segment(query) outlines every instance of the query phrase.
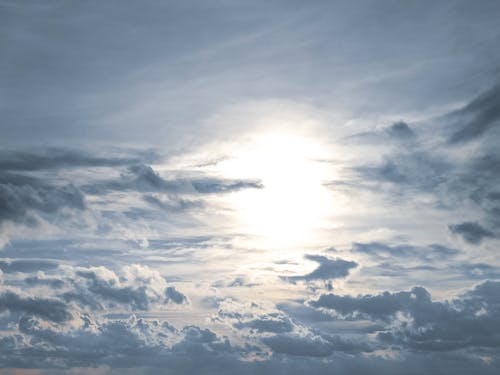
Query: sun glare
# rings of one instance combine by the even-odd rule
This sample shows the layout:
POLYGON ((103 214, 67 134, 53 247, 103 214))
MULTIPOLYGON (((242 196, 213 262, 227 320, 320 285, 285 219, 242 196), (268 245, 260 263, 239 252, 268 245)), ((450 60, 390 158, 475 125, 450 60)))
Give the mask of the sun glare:
POLYGON ((222 174, 230 178, 259 178, 263 184, 263 189, 249 189, 237 192, 228 196, 229 204, 236 216, 237 224, 243 232, 257 237, 266 246, 277 247, 299 245, 311 240, 317 231, 327 226, 328 217, 332 212, 332 202, 328 190, 323 186, 323 182, 331 177, 328 163, 321 160, 326 154, 320 142, 310 138, 280 133, 260 135, 251 140, 248 145, 244 146, 231 158, 220 163, 219 167, 222 174))

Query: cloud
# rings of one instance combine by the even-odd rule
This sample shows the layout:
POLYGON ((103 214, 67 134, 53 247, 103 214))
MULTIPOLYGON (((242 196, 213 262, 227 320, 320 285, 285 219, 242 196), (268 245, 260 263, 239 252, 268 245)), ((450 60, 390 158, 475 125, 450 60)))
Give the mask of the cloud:
POLYGON ((30 226, 37 226, 37 218, 31 214, 35 212, 46 214, 53 214, 65 208, 69 208, 77 210, 84 210, 86 206, 85 199, 80 190, 71 184, 63 186, 48 185, 37 179, 30 179, 30 183, 22 183, 13 176, 15 178, 9 180, 10 175, 0 176, 0 224, 4 221, 10 221, 30 226))
POLYGON ((7 367, 46 368, 62 368, 98 366, 124 366, 138 369, 147 366, 153 368, 176 368, 178 373, 187 373, 182 368, 193 361, 201 361, 200 366, 215 358, 222 362, 231 360, 238 364, 238 360, 249 348, 232 346, 228 339, 217 335, 209 329, 191 325, 186 326, 179 330, 165 321, 141 319, 132 315, 129 319, 98 321, 87 315, 83 315, 81 325, 63 330, 55 326, 46 326, 38 319, 31 317, 22 317, 19 322, 19 334, 4 336, 0 343, 2 347, 2 365, 7 367))
POLYGON ((183 294, 181 292, 177 291, 175 287, 171 286, 170 286, 165 289, 165 296, 167 301, 171 301, 176 304, 180 304, 187 303, 187 297, 183 294))
POLYGON ((302 280, 306 281, 323 280, 328 280, 342 278, 348 276, 350 270, 358 266, 357 262, 344 260, 339 258, 335 259, 330 259, 324 256, 318 255, 306 255, 305 258, 312 261, 319 263, 319 265, 315 270, 308 274, 301 276, 295 276, 285 277, 286 280, 293 282, 302 280))
POLYGON ((400 139, 410 139, 414 137, 415 137, 415 132, 411 129, 407 123, 403 121, 400 121, 393 124, 387 129, 387 133, 391 136, 400 139))
MULTIPOLYGON (((185 305, 189 303, 188 298, 173 286, 168 284, 162 276, 157 271, 145 266, 136 265, 124 266, 117 273, 106 267, 74 267, 66 265, 56 269, 52 268, 49 276, 40 271, 23 279, 13 279, 9 278, 6 284, 26 288, 26 294, 21 293, 18 289, 6 286, 0 298, 0 310, 33 315, 53 321, 62 322, 69 320, 73 314, 90 309, 98 313, 106 312, 148 311, 154 305, 160 310, 177 305, 185 305), (48 287, 42 290, 47 298, 31 297, 32 287, 48 287)), ((21 271, 36 271, 36 269, 27 269, 23 266, 21 271)), ((13 272, 11 268, 7 272, 13 272)), ((37 293, 41 293, 38 288, 37 293)))
POLYGON ((44 271, 51 270, 55 269, 59 267, 58 263, 54 261, 45 260, 41 259, 0 259, 0 270, 6 273, 20 272, 29 273, 36 271, 44 271))
POLYGON ((476 139, 492 128, 500 125, 500 85, 497 85, 475 98, 471 102, 461 109, 450 114, 450 117, 456 118, 460 128, 454 132, 449 139, 449 143, 456 143, 465 142, 476 139))
POLYGON ((445 158, 433 154, 423 150, 418 150, 410 151, 406 149, 401 149, 391 155, 385 157, 385 160, 377 165, 366 165, 352 168, 358 174, 366 181, 371 181, 377 183, 391 183, 398 187, 404 188, 409 193, 424 191, 435 191, 436 187, 441 184, 446 183, 449 177, 448 173, 453 169, 453 165, 445 158))
POLYGON ((101 157, 93 155, 89 152, 75 150, 62 148, 49 148, 42 149, 37 152, 31 151, 9 150, 0 150, 0 170, 5 171, 35 171, 65 168, 94 167, 113 167, 134 164, 139 162, 147 156, 152 156, 144 154, 134 157, 101 157))
POLYGON ((486 238, 491 238, 495 237, 494 233, 485 228, 477 222, 464 222, 459 224, 452 224, 448 225, 449 230, 453 233, 461 236, 467 242, 471 244, 478 245, 486 238))
MULTIPOLYGON (((146 193, 159 192, 178 194, 206 194, 221 193, 250 188, 262 188, 263 186, 261 182, 257 180, 232 180, 209 177, 186 178, 164 179, 151 167, 143 164, 128 166, 127 173, 121 175, 121 179, 98 182, 84 186, 83 190, 91 194, 102 194, 112 190, 123 191, 127 191, 132 190, 146 193)), ((151 201, 151 198, 145 198, 151 201)))
POLYGON ((393 292, 386 292, 377 295, 343 296, 332 294, 323 294, 318 299, 309 301, 310 306, 317 308, 330 310, 339 315, 335 319, 362 319, 367 318, 383 322, 385 327, 376 334, 380 342, 391 345, 397 344, 410 349, 426 351, 451 351, 469 348, 476 350, 483 348, 498 348, 500 344, 500 334, 496 328, 500 323, 500 300, 498 296, 500 291, 500 282, 486 281, 465 293, 459 298, 448 301, 438 302, 432 301, 430 294, 423 287, 415 287, 409 291, 393 292))
POLYGON ((333 345, 328 341, 318 336, 310 335, 306 336, 295 334, 282 334, 264 338, 261 340, 272 349, 274 353, 286 354, 294 356, 326 357, 332 354, 333 350, 333 345))
POLYGON ((62 288, 66 285, 65 281, 57 278, 43 277, 39 275, 35 276, 33 276, 25 278, 24 281, 27 285, 31 286, 44 285, 49 286, 54 289, 62 288))
POLYGON ((389 143, 410 141, 415 139, 416 135, 412 128, 404 121, 399 121, 383 128, 371 131, 367 131, 351 135, 345 138, 346 141, 355 141, 355 142, 372 144, 389 143))
POLYGON ((105 267, 76 268, 72 281, 74 289, 66 292, 61 296, 67 301, 72 301, 98 309, 118 303, 129 310, 149 310, 151 305, 164 303, 183 304, 187 303, 187 297, 172 286, 168 286, 166 281, 158 272, 147 267, 135 264, 121 268, 120 275, 105 267))
POLYGON ((481 280, 488 279, 500 279, 500 267, 489 264, 483 263, 470 263, 466 262, 468 263, 463 263, 455 266, 460 272, 468 278, 473 279, 477 279, 481 280))
POLYGON ((168 197, 168 199, 161 198, 150 194, 144 194, 143 197, 144 201, 156 207, 166 211, 173 212, 177 212, 186 210, 194 208, 202 208, 204 204, 200 201, 196 200, 191 200, 179 198, 168 197))
POLYGON ((358 353, 372 350, 369 344, 362 344, 358 341, 336 335, 329 335, 313 329, 289 317, 285 312, 268 305, 261 305, 254 303, 244 303, 230 299, 219 301, 219 310, 212 320, 217 323, 224 323, 237 330, 240 337, 245 337, 251 342, 255 342, 259 345, 264 344, 269 347, 274 355, 283 354, 291 356, 314 357, 327 357, 336 352, 343 352, 358 353))
POLYGON ((247 328, 251 330, 255 330, 257 332, 266 332, 277 333, 290 332, 294 330, 294 325, 292 321, 285 315, 279 312, 271 313, 264 314, 257 317, 246 320, 241 321, 241 320, 237 323, 233 324, 234 327, 240 329, 247 328))
POLYGON ((438 260, 443 260, 450 259, 462 253, 460 250, 436 244, 432 244, 427 246, 417 246, 405 244, 392 246, 381 242, 373 242, 369 243, 353 243, 351 251, 367 255, 378 260, 382 260, 393 261, 397 259, 407 260, 414 259, 427 262, 432 262, 438 260))
POLYGON ((11 291, 4 291, 0 296, 0 311, 4 311, 7 310, 12 313, 23 313, 40 317, 56 323, 61 323, 70 320, 72 316, 71 312, 68 308, 66 303, 56 299, 40 298, 36 297, 24 296, 19 295, 11 291))
POLYGON ((325 308, 333 310, 343 316, 353 316, 360 314, 375 319, 387 320, 400 311, 407 311, 416 304, 430 303, 430 294, 423 288, 417 287, 408 292, 402 292, 392 293, 386 292, 382 294, 373 296, 369 295, 355 297, 347 296, 341 296, 334 294, 323 294, 316 300, 310 302, 310 306, 318 308, 325 308))

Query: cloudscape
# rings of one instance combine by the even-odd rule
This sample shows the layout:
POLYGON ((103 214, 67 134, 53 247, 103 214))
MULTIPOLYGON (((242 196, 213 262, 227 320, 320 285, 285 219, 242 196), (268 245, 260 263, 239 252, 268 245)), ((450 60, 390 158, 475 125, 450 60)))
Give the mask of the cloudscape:
POLYGON ((500 359, 500 4, 497 0, 401 1, 280 1, 156 1, 0 0, 0 375, 25 374, 156 374, 371 374, 499 374, 500 359))

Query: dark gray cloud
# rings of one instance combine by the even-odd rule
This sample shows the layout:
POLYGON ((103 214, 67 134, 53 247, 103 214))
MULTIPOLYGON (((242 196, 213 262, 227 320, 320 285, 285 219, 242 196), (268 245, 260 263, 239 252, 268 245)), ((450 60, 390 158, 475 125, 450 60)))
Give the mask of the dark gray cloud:
POLYGON ((85 268, 77 269, 75 273, 76 278, 71 281, 74 286, 74 289, 63 294, 63 298, 68 301, 74 301, 83 305, 88 305, 94 308, 101 309, 108 305, 120 304, 131 310, 149 310, 151 305, 155 303, 167 303, 182 304, 187 303, 187 297, 172 286, 167 286, 166 282, 157 271, 152 270, 148 267, 134 265, 123 268, 120 275, 104 267, 85 268))
POLYGON ((319 263, 319 265, 315 270, 308 274, 301 276, 297 276, 285 277, 286 280, 293 282, 302 280, 307 281, 336 279, 345 277, 349 274, 350 270, 358 266, 357 262, 344 260, 339 258, 335 259, 330 259, 324 256, 318 255, 306 255, 305 258, 312 261, 319 263))
POLYGON ((413 349, 427 351, 451 351, 466 348, 500 348, 500 333, 497 328, 499 324, 500 298, 499 300, 500 282, 488 281, 477 286, 460 297, 451 301, 438 302, 432 301, 430 294, 423 287, 415 287, 411 291, 393 292, 386 292, 376 295, 364 295, 355 297, 330 294, 321 295, 318 299, 308 302, 312 307, 326 309, 334 311, 338 314, 338 319, 362 319, 367 317, 384 322, 387 326, 376 335, 382 343, 401 345, 413 349), (411 322, 398 318, 398 313, 411 318, 411 322))
POLYGON ((49 286, 54 289, 62 288, 62 287, 66 285, 65 281, 57 278, 43 277, 36 276, 32 276, 24 279, 24 281, 27 285, 31 286, 44 285, 49 286))
POLYGON ((72 315, 66 303, 56 299, 42 298, 26 296, 21 296, 11 291, 4 291, 0 296, 0 311, 3 311, 7 310, 12 313, 20 313, 37 316, 57 323, 61 323, 71 319, 72 315))
POLYGON ((400 121, 393 124, 387 129, 387 133, 391 136, 400 139, 409 139, 415 137, 415 133, 414 132, 405 121, 400 121))
MULTIPOLYGON (((129 305, 134 309, 142 310, 146 310, 149 308, 150 300, 146 292, 146 287, 142 286, 137 287, 129 286, 122 286, 116 285, 115 279, 107 279, 99 277, 96 272, 90 271, 78 271, 77 275, 85 278, 89 280, 88 291, 99 298, 113 302, 129 305)), ((66 295, 67 299, 70 295, 66 295)))
MULTIPOLYGON (((122 174, 120 180, 111 180, 92 184, 84 186, 83 190, 91 194, 101 194, 112 190, 124 191, 131 190, 149 193, 154 192, 161 192, 177 194, 202 194, 221 193, 250 188, 263 188, 262 182, 255 180, 231 180, 207 177, 193 178, 186 178, 164 179, 151 167, 143 164, 137 164, 129 167, 126 174, 122 174)), ((150 198, 146 200, 158 202, 150 198)))
POLYGON ((187 302, 187 297, 176 289, 175 287, 170 286, 165 289, 165 296, 167 301, 171 301, 176 304, 182 304, 187 302))
POLYGON ((360 342, 347 338, 336 335, 320 335, 310 334, 282 333, 272 336, 262 338, 262 342, 270 347, 274 353, 291 355, 291 356, 314 357, 327 357, 337 352, 356 354, 372 352, 374 349, 367 343, 360 342))
POLYGON ((477 138, 492 128, 500 125, 500 85, 496 85, 489 90, 483 93, 473 100, 463 108, 449 115, 456 120, 459 128, 455 132, 449 139, 449 143, 456 143, 469 141, 477 138))
POLYGON ((272 349, 274 353, 286 354, 294 356, 326 357, 332 354, 333 350, 333 345, 329 342, 318 336, 305 336, 294 334, 281 334, 262 339, 262 341, 272 349))
POLYGON ((463 263, 452 267, 455 268, 465 276, 470 279, 476 279, 480 280, 491 279, 500 279, 500 267, 495 266, 490 264, 482 263, 463 263))
MULTIPOLYGON (((67 265, 57 268, 47 268, 48 274, 39 270, 44 266, 34 267, 33 261, 16 260, 13 264, 18 266, 13 269, 7 268, 5 276, 13 272, 37 272, 22 279, 5 277, 4 284, 25 288, 29 291, 31 287, 38 287, 43 286, 50 287, 44 293, 52 298, 50 302, 57 306, 71 306, 84 310, 90 308, 97 312, 122 310, 123 311, 148 311, 155 304, 160 308, 169 304, 176 305, 189 304, 188 298, 174 286, 167 283, 165 279, 156 271, 146 266, 136 265, 125 266, 116 272, 106 267, 74 267, 67 265)), ((15 300, 18 306, 39 305, 35 299, 28 300, 13 289, 8 291, 4 309, 11 309, 15 300)), ((47 302, 45 298, 40 304, 47 302)))
POLYGON ((354 316, 353 314, 357 313, 368 316, 374 319, 390 319, 399 311, 407 311, 415 305, 419 305, 425 303, 431 303, 430 294, 423 288, 417 287, 408 292, 402 292, 392 293, 386 292, 382 294, 373 296, 369 295, 356 297, 346 296, 341 296, 334 294, 323 294, 316 300, 310 302, 310 305, 317 308, 325 308, 334 310, 341 315, 348 316, 354 316))
POLYGON ((215 364, 221 364, 227 361, 238 363, 239 356, 251 349, 231 345, 227 338, 221 337, 208 329, 192 325, 186 326, 180 330, 165 321, 138 319, 134 316, 128 319, 102 322, 97 321, 85 314, 82 318, 84 322, 82 326, 66 331, 51 327, 46 327, 38 320, 31 317, 23 317, 19 322, 19 331, 22 335, 10 336, 11 340, 16 345, 9 345, 4 341, 1 359, 2 366, 60 368, 99 366, 122 366, 140 368, 146 366, 154 368, 174 368, 176 373, 189 373, 194 369, 193 362, 202 369, 216 357, 215 364), (20 340, 23 340, 23 346, 19 348, 20 340), (57 359, 58 366, 52 360, 57 359), (190 363, 190 367, 182 369, 190 363))
POLYGON ((0 186, 0 223, 3 221, 10 221, 22 224, 33 226, 37 224, 37 219, 31 213, 53 214, 65 208, 70 208, 78 210, 84 210, 86 206, 84 195, 78 188, 71 184, 62 186, 50 185, 38 179, 31 179, 31 184, 21 184, 18 178, 12 179, 9 183, 5 181, 6 177, 5 175, 0 186))
POLYGON ((407 123, 403 121, 399 121, 391 125, 378 130, 368 131, 354 134, 349 136, 344 139, 349 142, 352 141, 362 143, 376 143, 381 144, 388 143, 394 143, 394 141, 410 141, 415 139, 416 135, 414 131, 407 123))
POLYGON ((0 170, 5 171, 37 171, 51 169, 67 168, 90 167, 114 167, 140 163, 143 159, 153 157, 152 154, 143 153, 139 156, 133 157, 103 157, 95 156, 89 152, 70 149, 58 148, 49 148, 47 149, 42 149, 37 152, 31 151, 9 150, 0 150, 0 170))
POLYGON ((461 236, 467 242, 471 244, 477 245, 481 243, 483 239, 487 238, 491 238, 495 237, 494 233, 489 230, 485 228, 477 222, 465 222, 458 224, 452 224, 448 225, 449 230, 453 233, 461 236))
MULTIPOLYGON (((296 365, 322 357, 330 364, 322 371, 319 362, 308 362, 310 369, 317 369, 320 374, 327 373, 341 361, 346 361, 339 373, 352 373, 352 356, 349 362, 343 354, 350 356, 373 352, 377 349, 401 350, 401 346, 411 349, 404 362, 407 366, 414 353, 438 353, 472 348, 478 355, 498 355, 491 351, 498 347, 500 337, 497 331, 500 282, 486 282, 465 293, 462 297, 449 302, 433 302, 424 288, 415 288, 408 292, 384 293, 379 295, 351 297, 349 304, 346 299, 335 302, 320 298, 311 306, 339 310, 352 319, 362 318, 351 314, 362 313, 383 321, 385 325, 378 328, 375 342, 371 339, 354 338, 312 331, 292 321, 282 313, 264 314, 259 317, 247 315, 246 324, 234 325, 238 329, 249 329, 264 347, 253 344, 236 345, 207 328, 189 325, 179 330, 165 321, 136 318, 100 321, 87 314, 80 314, 81 325, 63 328, 56 325, 46 325, 41 319, 54 320, 58 316, 23 305, 13 304, 21 313, 30 312, 19 319, 17 332, 2 335, 0 363, 5 367, 50 368, 56 366, 66 368, 78 366, 114 366, 163 368, 167 366, 177 373, 191 373, 199 368, 203 372, 209 365, 210 373, 224 371, 226 365, 231 364, 231 371, 240 367, 251 374, 256 364, 284 369, 282 359, 288 362, 296 358, 302 358, 296 365), (409 314, 412 320, 400 320, 398 313, 409 314), (257 356, 262 356, 262 360, 255 362, 245 360, 257 356), (272 351, 272 356, 266 357, 266 347, 272 351)), ((407 373, 398 367, 399 361, 381 359, 370 364, 387 373, 407 373)), ((464 352, 457 352, 467 368, 472 368, 474 357, 464 352)), ((46 307, 59 305, 40 300, 46 307)), ((443 357, 435 356, 427 360, 438 361, 443 357)), ((490 366, 485 366, 484 373, 489 374, 490 366)), ((370 360, 363 356, 356 362, 370 360)), ((421 363, 422 358, 415 358, 416 363, 421 363)), ((341 318, 330 316, 330 321, 341 318)))
POLYGON ((285 315, 281 313, 277 312, 278 313, 270 313, 261 315, 261 316, 244 321, 239 321, 233 324, 234 327, 240 329, 246 328, 260 332, 279 333, 290 332, 294 330, 294 323, 285 315))
POLYGON ((5 273, 19 272, 30 273, 36 271, 44 271, 56 269, 59 265, 56 261, 52 261, 41 259, 0 259, 0 270, 5 273))

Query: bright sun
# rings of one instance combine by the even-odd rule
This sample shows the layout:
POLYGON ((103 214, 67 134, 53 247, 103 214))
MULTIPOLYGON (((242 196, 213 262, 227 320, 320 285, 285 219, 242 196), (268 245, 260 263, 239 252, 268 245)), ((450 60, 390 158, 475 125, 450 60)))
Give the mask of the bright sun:
POLYGON ((227 196, 228 204, 235 212, 237 224, 243 232, 256 236, 267 246, 278 247, 295 245, 299 246, 314 237, 316 231, 326 226, 328 217, 332 212, 332 201, 328 191, 322 183, 332 176, 328 164, 321 160, 325 155, 325 151, 318 141, 301 136, 279 133, 270 133, 254 137, 247 145, 236 151, 235 156, 220 163, 218 170, 227 178, 259 178, 265 186, 261 189, 247 189, 227 196))

